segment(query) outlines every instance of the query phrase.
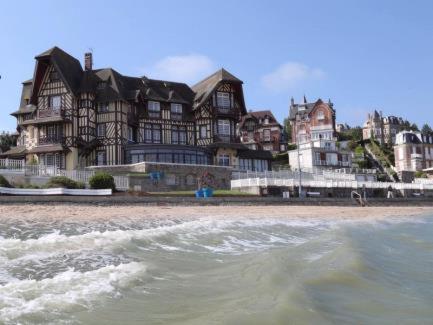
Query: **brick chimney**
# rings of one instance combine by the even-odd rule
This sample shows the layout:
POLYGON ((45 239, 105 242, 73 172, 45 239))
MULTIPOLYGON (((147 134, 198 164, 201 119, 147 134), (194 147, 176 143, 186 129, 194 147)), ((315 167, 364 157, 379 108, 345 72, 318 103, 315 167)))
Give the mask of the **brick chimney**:
POLYGON ((86 71, 91 71, 93 66, 93 62, 92 53, 90 52, 88 52, 84 54, 84 66, 86 71))

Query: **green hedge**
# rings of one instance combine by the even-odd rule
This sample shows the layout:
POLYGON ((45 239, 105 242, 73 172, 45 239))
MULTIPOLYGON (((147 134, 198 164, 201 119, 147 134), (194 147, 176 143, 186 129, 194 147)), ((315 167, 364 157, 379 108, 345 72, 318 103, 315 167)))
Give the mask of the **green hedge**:
POLYGON ((70 189, 81 189, 85 188, 85 184, 81 182, 77 182, 68 178, 64 176, 54 176, 56 177, 51 177, 45 186, 47 188, 58 188, 58 187, 70 189))
POLYGON ((116 189, 115 184, 113 176, 105 172, 98 172, 89 179, 89 184, 92 189, 112 189, 114 192, 116 189))
POLYGON ((10 188, 12 187, 8 180, 2 175, 0 175, 0 187, 5 187, 10 188))

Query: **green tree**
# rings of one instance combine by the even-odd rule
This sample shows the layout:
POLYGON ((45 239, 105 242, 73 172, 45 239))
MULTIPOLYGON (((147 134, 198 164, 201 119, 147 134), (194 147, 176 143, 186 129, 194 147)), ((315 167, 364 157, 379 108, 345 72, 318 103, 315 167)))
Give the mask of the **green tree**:
POLYGON ((413 123, 410 128, 412 131, 419 131, 419 129, 417 125, 418 124, 413 123))
POLYGON ((421 130, 421 133, 425 135, 429 135, 433 134, 433 130, 432 129, 428 124, 424 124, 421 130))
POLYGON ((288 143, 291 143, 292 141, 292 127, 288 118, 285 118, 283 122, 283 130, 286 136, 288 143))
POLYGON ((0 147, 7 150, 8 149, 13 146, 16 146, 16 143, 17 137, 12 135, 8 132, 3 131, 0 135, 0 147))

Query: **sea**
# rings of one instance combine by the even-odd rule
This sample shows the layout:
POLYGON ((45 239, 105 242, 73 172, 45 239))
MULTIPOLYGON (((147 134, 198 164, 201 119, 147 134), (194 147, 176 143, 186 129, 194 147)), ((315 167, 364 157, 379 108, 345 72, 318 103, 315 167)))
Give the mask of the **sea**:
POLYGON ((312 218, 275 218, 265 215, 261 218, 213 218, 209 216, 194 218, 125 218, 95 222, 79 220, 75 221, 4 219, 0 223, 0 324, 237 324, 433 324, 433 215, 361 220, 340 220, 312 218))

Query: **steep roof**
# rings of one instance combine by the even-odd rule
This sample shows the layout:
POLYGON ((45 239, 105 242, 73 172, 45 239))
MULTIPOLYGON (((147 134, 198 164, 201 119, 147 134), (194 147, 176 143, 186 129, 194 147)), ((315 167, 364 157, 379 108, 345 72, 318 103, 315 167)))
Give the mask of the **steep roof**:
POLYGON ((242 84, 243 82, 223 68, 220 69, 208 77, 191 87, 195 94, 194 102, 194 106, 198 107, 202 105, 209 97, 222 81, 227 81, 242 84))
POLYGON ((83 70, 79 61, 78 60, 61 49, 56 46, 36 56, 35 59, 39 61, 40 60, 50 59, 67 85, 74 94, 78 93, 79 88, 82 78, 83 74, 83 70))
POLYGON ((244 124, 247 120, 252 118, 253 119, 257 120, 257 122, 260 120, 264 120, 267 116, 269 119, 269 123, 265 125, 271 126, 276 125, 282 127, 281 125, 276 119, 273 114, 270 110, 262 110, 260 111, 251 111, 246 114, 247 115, 242 116, 241 120, 239 123, 239 127, 242 128, 244 124))
POLYGON ((293 120, 294 119, 295 119, 297 114, 305 115, 309 115, 317 105, 324 104, 328 105, 333 112, 336 112, 333 108, 333 104, 329 101, 328 103, 324 103, 320 98, 315 102, 309 103, 305 102, 301 104, 293 104, 290 106, 289 119, 293 120))

